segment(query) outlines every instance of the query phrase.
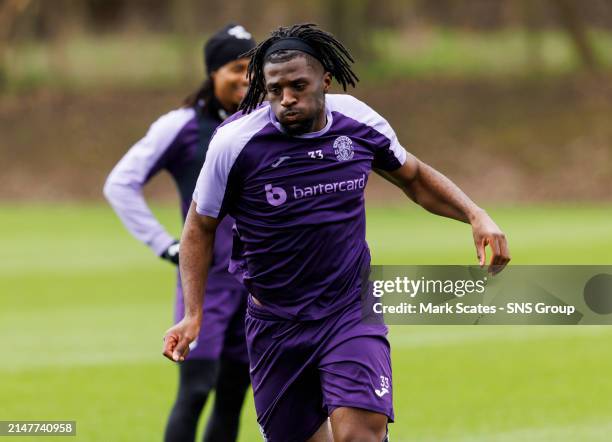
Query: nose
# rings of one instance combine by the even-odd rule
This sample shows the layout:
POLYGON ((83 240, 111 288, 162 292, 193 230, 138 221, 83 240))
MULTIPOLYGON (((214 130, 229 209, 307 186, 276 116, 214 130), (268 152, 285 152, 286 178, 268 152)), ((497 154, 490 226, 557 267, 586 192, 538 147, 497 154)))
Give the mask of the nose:
POLYGON ((290 90, 288 88, 283 90, 283 93, 281 102, 280 105, 286 108, 289 108, 294 105, 297 101, 296 97, 292 94, 290 90))
POLYGON ((247 88, 249 84, 248 79, 247 72, 245 69, 245 71, 240 77, 240 81, 241 85, 247 86, 247 88))

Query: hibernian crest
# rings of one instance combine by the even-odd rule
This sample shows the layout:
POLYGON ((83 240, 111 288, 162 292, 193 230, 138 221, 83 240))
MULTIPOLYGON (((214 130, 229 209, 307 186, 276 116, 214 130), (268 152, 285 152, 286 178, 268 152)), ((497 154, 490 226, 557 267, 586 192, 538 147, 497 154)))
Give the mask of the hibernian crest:
POLYGON ((334 152, 339 162, 340 161, 347 161, 353 159, 354 153, 351 139, 346 136, 339 136, 334 142, 333 146, 334 152))

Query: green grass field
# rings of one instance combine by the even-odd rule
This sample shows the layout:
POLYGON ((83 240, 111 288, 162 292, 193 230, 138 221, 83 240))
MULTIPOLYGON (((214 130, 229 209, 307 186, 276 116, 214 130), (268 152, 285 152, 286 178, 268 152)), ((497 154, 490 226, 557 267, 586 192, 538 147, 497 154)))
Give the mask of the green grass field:
MULTIPOLYGON (((78 441, 159 441, 177 384, 177 368, 161 357, 162 335, 172 319, 174 271, 128 235, 110 209, 102 205, 4 205, 0 206, 0 336, 4 339, 0 364, 0 420, 77 420, 78 441)), ((393 345, 394 392, 397 423, 391 427, 392 441, 529 441, 609 441, 612 428, 612 358, 610 351, 612 328, 589 326, 496 327, 442 326, 395 326, 389 334, 393 345)), ((489 210, 508 235, 515 264, 612 264, 612 207, 522 206, 489 210)), ((368 213, 368 236, 376 264, 454 263, 464 264, 476 262, 469 226, 436 217, 412 208, 372 208, 368 213)), ((251 398, 244 409, 240 441, 260 441, 251 398)), ((179 216, 174 206, 157 208, 160 217, 178 233, 179 216)))

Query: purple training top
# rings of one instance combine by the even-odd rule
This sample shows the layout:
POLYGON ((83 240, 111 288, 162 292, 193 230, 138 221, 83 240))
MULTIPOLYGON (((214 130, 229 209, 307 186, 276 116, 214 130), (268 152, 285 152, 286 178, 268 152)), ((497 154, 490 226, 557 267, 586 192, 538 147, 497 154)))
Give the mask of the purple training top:
MULTIPOLYGON (((174 241, 174 237, 158 222, 146 203, 142 190, 147 181, 162 170, 168 171, 176 182, 181 200, 181 211, 184 220, 190 205, 192 193, 206 153, 204 147, 210 139, 201 140, 196 114, 193 108, 180 108, 162 116, 152 124, 145 137, 132 146, 111 172, 104 186, 104 194, 130 233, 153 250, 157 255, 161 255, 174 241)), ((241 285, 227 271, 231 250, 233 220, 229 217, 220 225, 216 235, 212 266, 208 278, 207 290, 242 289, 241 285)), ((221 120, 208 117, 204 122, 209 138, 221 120)))
POLYGON ((260 301, 270 313, 282 318, 304 320, 326 317, 359 298, 361 274, 369 268, 370 256, 365 237, 364 191, 370 171, 374 168, 391 171, 400 167, 406 160, 406 153, 388 122, 364 103, 349 95, 331 95, 326 96, 327 124, 322 130, 298 136, 287 136, 267 103, 247 115, 235 115, 220 126, 211 140, 206 160, 199 177, 193 196, 199 214, 219 218, 228 214, 235 218, 234 243, 230 270, 243 281, 248 291, 260 301))

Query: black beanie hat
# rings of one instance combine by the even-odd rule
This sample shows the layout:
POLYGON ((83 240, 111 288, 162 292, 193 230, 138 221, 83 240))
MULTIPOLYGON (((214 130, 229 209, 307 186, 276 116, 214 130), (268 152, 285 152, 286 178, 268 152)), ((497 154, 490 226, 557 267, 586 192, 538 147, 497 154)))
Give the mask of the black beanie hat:
POLYGON ((229 24, 210 38, 206 43, 204 47, 204 55, 206 72, 209 74, 229 62, 236 60, 244 53, 255 47, 256 44, 250 33, 241 25, 229 24))

